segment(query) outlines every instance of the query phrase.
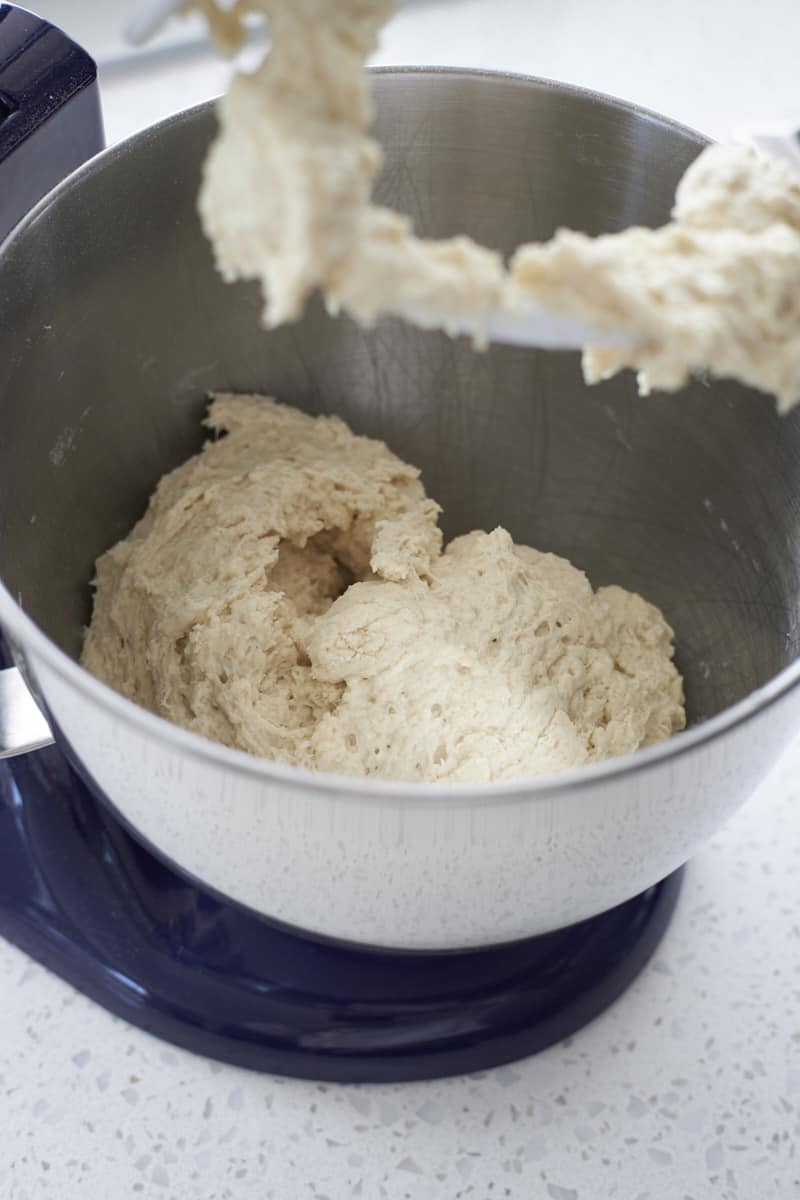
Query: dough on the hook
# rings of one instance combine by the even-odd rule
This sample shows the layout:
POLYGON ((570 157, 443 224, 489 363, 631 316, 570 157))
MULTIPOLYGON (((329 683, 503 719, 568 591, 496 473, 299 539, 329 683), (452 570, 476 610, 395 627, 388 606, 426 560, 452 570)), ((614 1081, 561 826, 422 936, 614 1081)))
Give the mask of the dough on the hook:
POLYGON ((561 229, 551 241, 520 246, 507 270, 498 254, 460 235, 439 242, 416 237, 409 219, 370 200, 382 153, 370 134, 371 106, 365 63, 394 4, 385 0, 240 0, 233 15, 210 0, 197 1, 227 45, 236 40, 239 17, 249 10, 268 16, 272 47, 255 73, 237 73, 220 107, 221 130, 208 156, 199 202, 203 223, 225 278, 259 279, 264 290, 266 322, 273 325, 298 316, 313 288, 320 288, 332 309, 344 308, 365 325, 387 311, 442 328, 472 328, 480 340, 488 312, 529 302, 556 313, 579 317, 596 327, 629 333, 629 347, 586 349, 584 377, 593 383, 629 366, 638 371, 640 391, 680 389, 694 372, 729 377, 775 395, 783 411, 800 400, 800 180, 786 164, 765 158, 746 146, 711 146, 702 151, 679 185, 671 221, 659 229, 634 228, 596 238, 561 229))

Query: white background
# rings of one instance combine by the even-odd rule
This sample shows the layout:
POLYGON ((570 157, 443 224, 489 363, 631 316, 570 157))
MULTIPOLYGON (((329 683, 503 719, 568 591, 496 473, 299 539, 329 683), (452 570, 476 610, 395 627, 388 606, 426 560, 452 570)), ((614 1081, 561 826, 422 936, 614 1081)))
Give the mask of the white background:
MULTIPOLYGON (((343 1200, 349 1198, 515 1200, 791 1200, 800 1193, 800 753, 796 748, 740 816, 693 862, 676 918, 653 964, 615 1007, 570 1042, 525 1063, 476 1078, 394 1088, 324 1088, 249 1074, 196 1059, 125 1027, 0 942, 0 1197, 7 1200, 155 1197, 178 1200, 343 1200)), ((800 126, 800 7, 795 0, 672 0, 420 0, 405 5, 386 33, 377 61, 498 67, 554 77, 624 96, 719 137, 744 120, 797 113, 800 126)), ((147 54, 132 57, 118 34, 129 4, 53 0, 38 7, 99 57, 109 141, 222 90, 227 73, 189 29, 173 32, 147 54)))
MULTIPOLYGON (((494 67, 547 76, 609 92, 658 110, 719 138, 741 121, 800 112, 800 7, 792 0, 672 0, 671 4, 656 0, 405 0, 386 32, 375 62, 391 64, 428 64, 494 67)), ((41 0, 36 10, 65 28, 106 66, 103 73, 109 139, 113 140, 178 109, 222 91, 228 68, 216 62, 198 35, 199 25, 176 25, 147 52, 131 52, 120 35, 126 16, 136 9, 135 0, 41 0), (179 42, 185 49, 165 66, 160 52, 179 42)))

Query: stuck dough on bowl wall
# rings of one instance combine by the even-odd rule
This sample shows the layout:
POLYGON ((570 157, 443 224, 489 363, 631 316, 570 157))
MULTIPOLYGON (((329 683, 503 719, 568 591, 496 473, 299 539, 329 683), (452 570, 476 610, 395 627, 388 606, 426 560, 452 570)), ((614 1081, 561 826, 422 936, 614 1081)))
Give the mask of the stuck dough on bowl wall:
POLYGON ((319 770, 413 781, 491 781, 581 766, 663 740, 685 725, 682 680, 672 660, 672 631, 657 608, 617 586, 594 591, 584 574, 562 558, 513 543, 505 529, 469 533, 442 547, 437 504, 426 496, 418 472, 377 441, 355 435, 336 417, 312 417, 266 397, 218 395, 205 424, 227 434, 161 480, 144 516, 131 533, 97 561, 94 612, 81 657, 84 667, 134 701, 190 730, 254 754, 319 770))
POLYGON ((184 7, 203 10, 221 43, 231 51, 243 39, 243 14, 258 11, 269 18, 272 47, 254 74, 237 73, 220 107, 220 133, 208 156, 199 202, 201 219, 226 279, 258 279, 264 290, 266 324, 273 325, 298 317, 311 291, 319 287, 333 311, 342 308, 366 325, 383 313, 397 313, 429 326, 457 327, 467 321, 479 331, 488 311, 529 301, 558 313, 584 318, 599 328, 629 332, 635 347, 628 350, 587 349, 583 362, 590 383, 630 366, 639 372, 640 391, 680 389, 695 371, 735 378, 776 396, 783 411, 800 400, 800 182, 786 165, 764 159, 746 146, 711 147, 703 151, 679 187, 672 221, 659 230, 633 229, 595 239, 561 230, 551 242, 520 247, 507 270, 499 255, 462 236, 435 242, 416 237, 407 218, 371 203, 372 186, 381 162, 380 148, 369 135, 371 108, 364 64, 394 6, 391 0, 242 0, 230 9, 211 0, 190 0, 184 7))

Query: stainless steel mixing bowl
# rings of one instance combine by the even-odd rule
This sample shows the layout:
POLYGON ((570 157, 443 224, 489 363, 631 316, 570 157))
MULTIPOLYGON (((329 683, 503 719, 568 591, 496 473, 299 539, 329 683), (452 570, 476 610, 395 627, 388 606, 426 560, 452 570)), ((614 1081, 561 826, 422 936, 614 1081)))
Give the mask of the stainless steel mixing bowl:
MULTIPOLYGON (((683 862, 749 794, 797 724, 797 611, 800 592, 800 417, 777 418, 770 400, 732 385, 699 383, 675 397, 637 398, 630 377, 587 390, 577 356, 499 347, 477 354, 468 343, 386 322, 368 334, 314 306, 301 323, 267 335, 259 326, 260 299, 254 286, 226 286, 216 274, 194 210, 201 163, 214 129, 213 110, 208 105, 176 117, 103 154, 73 176, 26 218, 0 252, 0 573, 0 621, 63 740, 131 827, 183 870, 264 914, 322 934, 397 947, 461 947, 501 942, 557 928, 605 909, 656 882, 683 862), (313 775, 227 750, 144 712, 87 675, 77 664, 95 557, 130 529, 158 478, 199 447, 206 394, 213 389, 261 390, 313 413, 334 412, 422 468, 427 490, 443 504, 446 534, 503 524, 516 539, 570 557, 598 585, 615 581, 661 605, 675 629, 692 728, 667 744, 575 773, 492 786, 432 787, 313 775)), ((594 233, 665 220, 676 183, 703 139, 668 120, 596 94, 533 79, 460 71, 411 70, 376 74, 377 132, 387 154, 379 200, 410 213, 423 235, 465 233, 504 251, 566 225, 594 233)))

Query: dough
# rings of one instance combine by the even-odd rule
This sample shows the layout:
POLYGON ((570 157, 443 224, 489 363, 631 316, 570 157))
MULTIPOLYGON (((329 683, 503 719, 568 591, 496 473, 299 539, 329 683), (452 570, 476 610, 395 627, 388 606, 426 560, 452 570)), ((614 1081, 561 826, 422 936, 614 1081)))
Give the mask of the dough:
POLYGON ((391 0, 250 0, 213 22, 217 7, 207 2, 203 7, 226 48, 238 40, 231 23, 237 12, 259 11, 269 16, 272 48, 256 72, 237 74, 219 108, 221 132, 208 154, 199 200, 200 215, 221 272, 228 279, 257 279, 264 288, 266 325, 273 326, 299 316, 312 289, 321 288, 331 309, 344 308, 365 325, 385 310, 407 314, 411 306, 431 311, 430 323, 478 319, 501 302, 504 271, 500 256, 461 236, 435 243, 414 237, 408 218, 370 203, 373 182, 383 160, 379 145, 367 134, 372 115, 364 61, 376 45, 378 32, 395 6, 391 0))
POLYGON ((225 47, 234 49, 243 36, 242 15, 250 10, 268 16, 273 47, 255 74, 237 74, 220 108, 221 132, 209 155, 199 202, 202 220, 224 277, 261 280, 267 325, 298 317, 312 289, 320 287, 331 309, 344 308, 365 325, 389 311, 428 326, 473 330, 480 343, 488 311, 528 303, 585 319, 598 328, 629 332, 631 349, 587 349, 584 360, 585 377, 592 383, 628 366, 638 369, 640 390, 680 388, 694 371, 732 377, 777 396, 784 411, 800 400, 800 181, 785 164, 764 160, 746 147, 712 147, 704 151, 679 186, 673 221, 660 230, 633 229, 596 239, 561 230, 549 244, 520 247, 507 271, 498 255, 461 236, 437 243, 415 237, 407 219, 369 202, 382 154, 368 132, 371 114, 364 64, 393 8, 392 0, 239 0, 232 12, 209 0, 192 0, 184 6, 202 8, 225 47))
POLYGON ((677 190, 672 222, 657 230, 637 228, 593 239, 573 231, 560 231, 549 245, 520 247, 512 263, 513 284, 543 305, 584 318, 597 326, 628 330, 637 344, 634 349, 589 348, 584 354, 584 373, 589 383, 605 379, 627 366, 637 368, 640 393, 647 394, 653 388, 673 391, 683 387, 694 371, 732 378, 775 395, 781 412, 800 401, 800 180, 785 163, 763 159, 751 147, 716 145, 705 149, 686 172, 677 190))
POLYGON ((672 660, 672 632, 657 608, 616 586, 593 591, 584 574, 564 559, 513 543, 505 529, 470 533, 442 548, 437 505, 426 496, 417 472, 379 442, 355 435, 336 417, 314 418, 263 397, 218 395, 205 423, 227 434, 161 480, 140 523, 97 562, 95 605, 81 660, 100 679, 156 713, 220 742, 281 761, 333 772, 408 780, 491 781, 589 763, 660 741, 684 726, 682 682, 672 660))

